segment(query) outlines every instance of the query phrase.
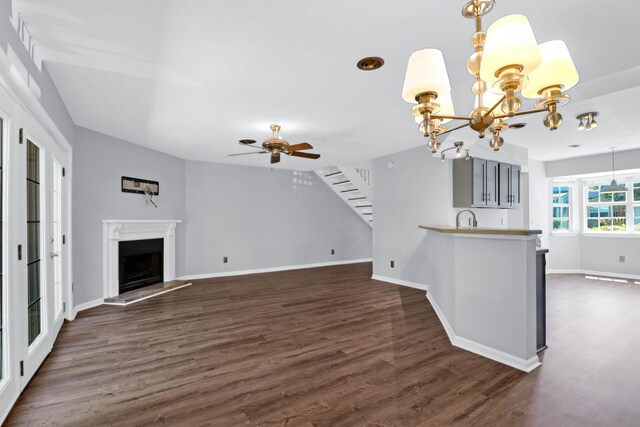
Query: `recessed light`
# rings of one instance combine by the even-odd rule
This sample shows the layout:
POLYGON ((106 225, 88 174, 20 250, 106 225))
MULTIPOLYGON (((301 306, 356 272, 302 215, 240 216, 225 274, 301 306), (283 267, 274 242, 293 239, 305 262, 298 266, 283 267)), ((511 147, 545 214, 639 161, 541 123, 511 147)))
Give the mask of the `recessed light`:
POLYGON ((369 71, 376 70, 380 68, 384 65, 384 60, 379 57, 367 57, 358 61, 357 66, 360 70, 369 71))
POLYGON ((250 139, 242 139, 238 142, 245 145, 252 144, 256 143, 256 140, 250 139))
POLYGON ((570 148, 577 148, 581 147, 581 144, 572 144, 567 146, 570 148))

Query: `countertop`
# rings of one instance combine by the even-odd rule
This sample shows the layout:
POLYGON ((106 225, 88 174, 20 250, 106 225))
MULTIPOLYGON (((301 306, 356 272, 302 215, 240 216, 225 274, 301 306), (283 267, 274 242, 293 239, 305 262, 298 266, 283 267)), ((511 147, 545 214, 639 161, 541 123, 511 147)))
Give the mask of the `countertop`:
POLYGON ((462 234, 484 234, 507 235, 531 235, 542 234, 541 230, 510 229, 475 228, 456 228, 455 226, 427 225, 419 225, 419 228, 443 233, 462 234))

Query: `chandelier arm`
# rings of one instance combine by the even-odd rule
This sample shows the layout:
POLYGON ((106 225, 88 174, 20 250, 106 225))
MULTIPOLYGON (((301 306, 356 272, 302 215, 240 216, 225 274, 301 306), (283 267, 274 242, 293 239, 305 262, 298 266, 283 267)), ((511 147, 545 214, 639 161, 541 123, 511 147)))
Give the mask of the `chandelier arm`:
POLYGON ((506 115, 506 114, 495 116, 494 119, 502 119, 511 117, 524 115, 538 113, 542 112, 546 112, 549 110, 546 108, 542 108, 540 109, 534 109, 521 111, 517 112, 512 116, 506 115))
POLYGON ((488 115, 492 113, 499 105, 503 103, 506 98, 506 95, 503 95, 488 111, 486 114, 488 115))
POLYGON ((450 128, 445 130, 441 132, 433 132, 438 136, 440 136, 451 132, 456 130, 461 129, 470 125, 470 123, 466 123, 466 124, 461 125, 450 128))
POLYGON ((433 119, 437 119, 440 120, 444 119, 461 120, 468 120, 468 121, 472 120, 472 118, 467 116, 460 116, 446 115, 442 115, 436 114, 438 115, 433 115, 429 116, 433 119))

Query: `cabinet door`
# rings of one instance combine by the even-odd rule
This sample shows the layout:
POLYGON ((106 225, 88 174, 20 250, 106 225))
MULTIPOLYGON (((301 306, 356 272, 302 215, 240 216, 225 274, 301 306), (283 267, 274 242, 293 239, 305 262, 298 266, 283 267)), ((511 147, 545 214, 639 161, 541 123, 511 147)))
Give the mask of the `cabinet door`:
POLYGON ((521 204, 521 167, 516 165, 511 165, 511 175, 510 183, 511 203, 511 207, 519 207, 521 204))
POLYGON ((486 177, 485 179, 486 206, 493 207, 497 207, 499 202, 498 201, 498 191, 499 181, 498 162, 492 161, 486 161, 486 177))
POLYGON ((476 159, 472 159, 473 164, 472 201, 472 206, 476 207, 485 206, 487 205, 486 196, 486 175, 487 161, 480 159, 476 159))
POLYGON ((511 165, 507 164, 499 163, 499 203, 500 207, 505 208, 511 207, 511 165))

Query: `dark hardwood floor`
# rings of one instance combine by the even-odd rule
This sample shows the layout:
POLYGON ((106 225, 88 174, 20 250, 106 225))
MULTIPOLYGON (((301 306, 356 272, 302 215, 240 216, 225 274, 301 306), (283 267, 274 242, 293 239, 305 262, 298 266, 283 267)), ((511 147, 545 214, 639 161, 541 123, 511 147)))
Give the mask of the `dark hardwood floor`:
POLYGON ((76 321, 65 324, 52 353, 19 399, 5 424, 10 425, 192 425, 329 426, 378 425, 388 426, 441 425, 640 426, 640 285, 590 281, 578 276, 548 276, 548 346, 542 366, 529 375, 452 346, 423 292, 371 280, 371 264, 341 266, 196 281, 194 285, 125 307, 102 306, 80 313, 76 321))

